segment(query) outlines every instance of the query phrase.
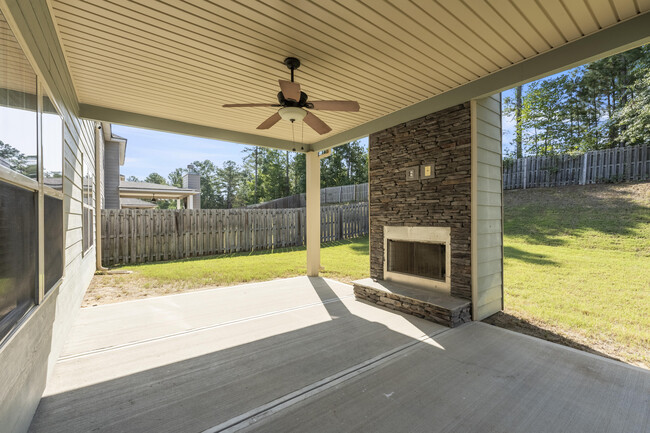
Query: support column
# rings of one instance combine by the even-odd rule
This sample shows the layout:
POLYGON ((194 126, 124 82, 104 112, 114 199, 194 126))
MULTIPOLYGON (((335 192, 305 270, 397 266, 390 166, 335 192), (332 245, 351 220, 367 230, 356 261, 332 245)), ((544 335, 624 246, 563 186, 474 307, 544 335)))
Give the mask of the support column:
POLYGON ((181 203, 181 199, 177 199, 176 202, 177 202, 176 205, 176 209, 180 209, 182 208, 181 203))
POLYGON ((320 206, 320 159, 317 151, 306 152, 306 233, 307 255, 307 276, 318 276, 320 268, 320 233, 321 229, 320 206))

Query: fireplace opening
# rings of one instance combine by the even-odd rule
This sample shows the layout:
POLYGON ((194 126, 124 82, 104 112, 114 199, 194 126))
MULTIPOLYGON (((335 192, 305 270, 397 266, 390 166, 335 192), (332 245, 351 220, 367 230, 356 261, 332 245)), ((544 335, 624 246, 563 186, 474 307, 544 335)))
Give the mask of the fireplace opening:
POLYGON ((446 245, 443 243, 434 243, 414 242, 389 239, 387 243, 387 271, 406 274, 443 281, 446 279, 446 245))

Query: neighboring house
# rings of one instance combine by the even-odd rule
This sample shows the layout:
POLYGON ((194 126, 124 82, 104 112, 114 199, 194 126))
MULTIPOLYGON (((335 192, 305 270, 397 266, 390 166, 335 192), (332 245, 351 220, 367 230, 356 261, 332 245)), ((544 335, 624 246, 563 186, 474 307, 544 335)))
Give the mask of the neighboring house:
POLYGON ((188 165, 189 171, 183 178, 183 188, 178 188, 173 186, 146 182, 132 182, 124 180, 124 176, 120 175, 120 166, 124 166, 127 143, 127 139, 116 135, 112 133, 110 123, 102 122, 104 141, 104 196, 103 209, 133 208, 148 209, 157 207, 151 201, 160 200, 177 200, 177 208, 200 209, 200 175, 194 171, 192 167, 188 165))
POLYGON ((121 198, 121 209, 156 209, 156 204, 150 201, 147 201, 134 198, 121 198))

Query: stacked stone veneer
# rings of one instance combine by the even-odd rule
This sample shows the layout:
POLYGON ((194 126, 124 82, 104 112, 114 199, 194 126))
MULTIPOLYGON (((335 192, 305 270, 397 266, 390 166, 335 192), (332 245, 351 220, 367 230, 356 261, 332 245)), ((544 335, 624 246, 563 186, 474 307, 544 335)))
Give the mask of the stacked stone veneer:
POLYGON ((372 278, 383 279, 384 257, 384 226, 435 226, 451 228, 451 296, 471 300, 471 202, 470 160, 471 144, 470 103, 468 102, 387 129, 370 135, 369 141, 370 241, 370 273, 372 278), (427 163, 434 163, 435 178, 422 180, 406 181, 406 168, 427 163))
POLYGON ((444 307, 427 302, 392 293, 387 293, 383 291, 355 284, 354 287, 354 293, 356 298, 363 299, 375 303, 380 306, 399 311, 447 326, 454 327, 466 322, 471 321, 470 302, 468 302, 463 305, 452 309, 444 307))

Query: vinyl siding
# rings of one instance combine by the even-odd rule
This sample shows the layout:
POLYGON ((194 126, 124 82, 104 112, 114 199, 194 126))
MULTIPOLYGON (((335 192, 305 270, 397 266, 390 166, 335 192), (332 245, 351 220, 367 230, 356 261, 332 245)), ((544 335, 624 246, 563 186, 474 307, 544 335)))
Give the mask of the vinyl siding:
POLYGON ((104 147, 105 151, 104 162, 105 207, 107 209, 120 209, 119 184, 120 180, 119 175, 119 143, 107 141, 104 147))
POLYGON ((48 87, 64 119, 63 176, 63 189, 65 262, 63 282, 57 289, 51 290, 40 305, 32 309, 13 334, 0 347, 0 421, 0 430, 11 432, 26 432, 45 386, 47 377, 58 357, 66 336, 75 318, 86 290, 95 270, 95 251, 91 248, 86 254, 82 254, 82 160, 89 174, 94 177, 94 146, 95 134, 93 122, 82 120, 76 117, 78 110, 75 93, 67 74, 63 55, 58 45, 55 31, 45 0, 22 1, 14 0, 0 0, 2 11, 44 85, 48 87))
POLYGON ((501 157, 501 98, 499 94, 472 102, 472 148, 473 168, 472 179, 473 185, 472 192, 473 228, 472 232, 473 246, 472 269, 473 299, 473 320, 481 320, 501 310, 503 305, 503 261, 501 157))

